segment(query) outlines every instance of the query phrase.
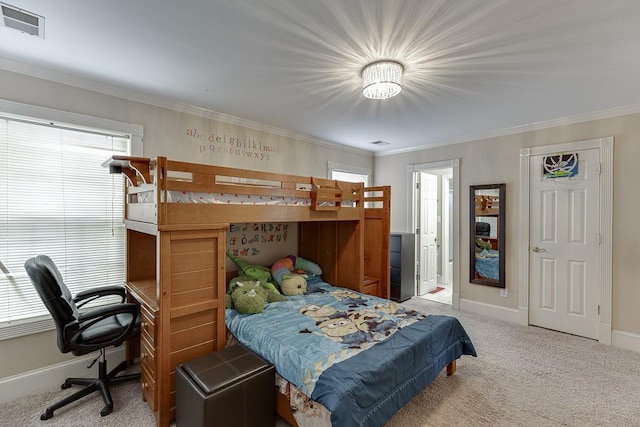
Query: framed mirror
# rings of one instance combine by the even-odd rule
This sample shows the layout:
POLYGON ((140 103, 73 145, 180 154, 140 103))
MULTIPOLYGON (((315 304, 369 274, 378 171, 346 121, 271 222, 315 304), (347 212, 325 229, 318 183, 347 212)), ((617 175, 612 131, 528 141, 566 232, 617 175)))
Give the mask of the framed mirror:
POLYGON ((470 283, 488 285, 505 289, 505 202, 506 184, 492 184, 488 185, 478 185, 470 186, 470 283))

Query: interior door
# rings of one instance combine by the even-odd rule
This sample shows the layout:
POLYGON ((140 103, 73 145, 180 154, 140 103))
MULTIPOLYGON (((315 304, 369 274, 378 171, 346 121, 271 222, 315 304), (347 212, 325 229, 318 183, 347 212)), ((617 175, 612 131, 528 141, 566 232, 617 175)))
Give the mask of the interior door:
POLYGON ((419 234, 420 238, 419 246, 420 250, 420 278, 418 286, 418 295, 422 295, 436 289, 437 285, 438 233, 437 209, 438 179, 436 175, 421 172, 419 180, 420 232, 419 234))
POLYGON ((530 324, 590 338, 598 338, 598 295, 600 271, 600 259, 599 200, 600 196, 599 179, 599 149, 576 150, 578 169, 576 176, 561 178, 543 178, 543 164, 548 162, 548 155, 530 156, 530 324))

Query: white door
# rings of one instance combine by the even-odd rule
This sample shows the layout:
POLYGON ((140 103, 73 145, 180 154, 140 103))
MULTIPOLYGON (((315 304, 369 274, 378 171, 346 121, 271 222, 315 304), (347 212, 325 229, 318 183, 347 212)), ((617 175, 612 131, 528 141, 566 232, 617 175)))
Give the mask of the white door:
POLYGON ((421 171, 419 181, 420 231, 419 235, 420 239, 419 243, 420 253, 420 279, 418 283, 418 295, 422 295, 436 289, 437 287, 437 269, 438 240, 437 235, 438 229, 437 213, 438 176, 422 172, 421 171))
POLYGON ((600 269, 600 228, 599 214, 600 199, 599 176, 600 170, 598 149, 578 150, 578 170, 576 176, 561 178, 543 178, 543 161, 548 155, 530 156, 530 324, 590 338, 598 339, 598 296, 600 269))

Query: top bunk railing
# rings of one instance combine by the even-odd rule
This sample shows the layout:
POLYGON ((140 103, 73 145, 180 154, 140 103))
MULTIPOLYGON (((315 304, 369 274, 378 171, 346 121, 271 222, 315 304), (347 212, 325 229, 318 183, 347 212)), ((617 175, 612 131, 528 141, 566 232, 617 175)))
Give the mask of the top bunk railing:
POLYGON ((495 216, 499 215, 500 200, 499 196, 487 195, 476 195, 474 199, 475 203, 475 216, 495 216))
POLYGON ((126 196, 125 219, 161 224, 224 222, 344 220, 357 220, 361 218, 364 207, 364 184, 301 176, 174 161, 161 157, 153 159, 122 156, 114 156, 102 164, 113 173, 122 173, 126 178, 126 196))
POLYGON ((389 211, 390 207, 390 194, 391 186, 373 186, 371 187, 366 187, 362 190, 364 191, 363 198, 365 209, 380 209, 384 210, 389 211))

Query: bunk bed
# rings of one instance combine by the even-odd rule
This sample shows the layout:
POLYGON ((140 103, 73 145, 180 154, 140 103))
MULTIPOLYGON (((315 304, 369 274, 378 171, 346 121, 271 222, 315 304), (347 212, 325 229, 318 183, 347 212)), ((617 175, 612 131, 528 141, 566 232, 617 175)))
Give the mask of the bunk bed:
MULTIPOLYGON (((252 344, 253 339, 242 334, 243 321, 257 321, 259 316, 236 316, 225 312, 226 281, 236 273, 225 271, 226 234, 229 223, 272 222, 292 222, 298 224, 298 255, 313 261, 322 267, 322 276, 310 286, 316 291, 302 297, 291 297, 289 302, 269 304, 295 307, 298 313, 300 305, 321 303, 313 299, 337 290, 356 293, 371 310, 381 310, 384 315, 393 314, 404 322, 396 325, 404 331, 396 337, 418 334, 421 340, 431 342, 435 330, 447 339, 428 351, 430 364, 412 377, 386 385, 388 391, 366 416, 373 425, 380 425, 380 418, 373 416, 376 412, 388 418, 446 367, 447 374, 454 374, 456 360, 463 354, 476 354, 471 341, 455 318, 441 319, 434 315, 405 322, 406 311, 389 305, 389 186, 365 188, 363 184, 300 176, 173 161, 163 157, 153 158, 114 156, 103 163, 113 173, 121 173, 125 178, 125 223, 127 230, 127 286, 130 298, 141 305, 142 329, 140 342, 127 345, 127 357, 130 362, 140 355, 142 394, 156 415, 158 425, 166 427, 175 416, 175 366, 226 346, 227 326, 233 337, 274 364, 279 374, 286 369, 267 354, 252 344), (420 327, 432 332, 419 331, 420 327)), ((297 425, 287 391, 304 389, 303 384, 281 385, 277 397, 277 412, 292 425, 297 425)), ((379 346, 373 346, 348 359, 356 362, 379 346)), ((337 414, 339 409, 320 398, 322 404, 337 414)), ((417 356, 405 351, 404 358, 417 356)))

